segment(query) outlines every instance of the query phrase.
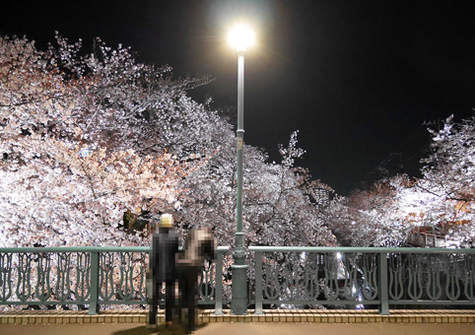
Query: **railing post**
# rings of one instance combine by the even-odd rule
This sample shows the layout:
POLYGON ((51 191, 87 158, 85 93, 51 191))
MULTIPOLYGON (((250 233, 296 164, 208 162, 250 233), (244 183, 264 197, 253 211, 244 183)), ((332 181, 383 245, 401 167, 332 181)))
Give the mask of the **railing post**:
POLYGON ((390 315, 389 309, 388 298, 388 265, 387 258, 388 252, 382 252, 378 255, 380 255, 380 279, 379 283, 380 299, 380 306, 379 310, 380 314, 385 315, 390 315))
POLYGON ((255 267, 256 265, 255 272, 255 313, 253 314, 262 315, 263 313, 263 300, 262 283, 263 279, 262 277, 263 273, 262 268, 262 256, 263 252, 261 251, 256 251, 255 254, 255 267))
POLYGON ((236 240, 233 253, 234 264, 231 266, 232 270, 232 291, 231 310, 231 314, 236 315, 247 315, 247 305, 248 301, 247 290, 247 271, 248 265, 244 264, 246 257, 246 250, 242 243, 242 238, 244 237, 244 233, 240 232, 235 234, 236 236, 236 240))
POLYGON ((223 278, 222 274, 223 258, 223 253, 225 252, 218 250, 217 255, 216 272, 215 276, 216 288, 215 315, 223 315, 223 278))
POLYGON ((93 315, 98 314, 99 310, 98 300, 99 292, 99 251, 91 251, 91 275, 90 298, 90 304, 88 314, 93 315))

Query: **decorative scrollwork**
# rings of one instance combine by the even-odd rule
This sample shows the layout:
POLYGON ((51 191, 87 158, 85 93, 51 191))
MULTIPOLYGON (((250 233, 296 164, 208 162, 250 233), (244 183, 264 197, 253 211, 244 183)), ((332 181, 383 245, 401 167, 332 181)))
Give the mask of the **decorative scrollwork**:
POLYGON ((279 283, 279 267, 274 255, 266 254, 265 260, 268 261, 263 266, 263 278, 264 288, 263 292, 266 299, 271 300, 275 300, 279 298, 281 290, 281 287, 279 283))
POLYGON ((114 268, 114 254, 109 252, 105 252, 100 254, 99 269, 99 297, 104 301, 110 301, 112 297, 113 297, 115 293, 114 284, 114 276, 113 272, 114 268))
POLYGON ((71 253, 57 253, 57 265, 56 288, 55 292, 56 298, 60 301, 65 301, 71 299, 71 286, 70 275, 72 266, 71 261, 71 253))
POLYGON ((18 267, 17 265, 18 276, 16 288, 16 294, 18 298, 22 303, 28 301, 31 296, 31 267, 32 255, 28 253, 19 253, 18 256, 18 267))
POLYGON ((148 263, 148 253, 146 253, 142 252, 136 262, 137 262, 137 266, 136 271, 138 272, 136 276, 136 279, 138 283, 137 287, 138 289, 138 299, 142 300, 143 301, 147 301, 146 291, 145 286, 147 273, 148 263))
POLYGON ((119 270, 119 282, 117 286, 118 290, 117 295, 123 300, 129 300, 133 299, 134 291, 133 271, 134 263, 134 257, 132 252, 124 252, 119 254, 119 259, 120 263, 119 270))
POLYGON ((324 293, 327 300, 332 301, 337 300, 339 293, 338 276, 338 272, 340 265, 340 261, 335 253, 329 254, 325 254, 324 273, 325 271, 324 284, 324 293))
POLYGON ((282 267, 283 288, 285 288, 282 294, 286 299, 290 301, 298 299, 299 295, 299 289, 298 266, 297 266, 294 253, 288 253, 284 259, 284 263, 282 267))
POLYGON ((405 292, 404 281, 404 271, 403 258, 402 254, 398 253, 391 253, 388 260, 389 280, 389 286, 388 290, 389 292, 389 296, 394 300, 400 300, 403 296, 405 292))
POLYGON ((341 265, 342 263, 343 277, 343 282, 342 291, 345 298, 349 300, 357 300, 359 294, 358 273, 358 267, 355 261, 356 261, 355 256, 350 254, 346 254, 341 256, 342 260, 341 265))
POLYGON ((305 264, 303 271, 304 275, 304 298, 310 300, 316 300, 320 294, 319 277, 319 273, 318 275, 319 270, 318 263, 310 261, 305 264))
POLYGON ((13 271, 12 264, 12 258, 13 254, 9 253, 0 253, 0 301, 5 302, 12 296, 12 269, 13 271))
POLYGON ((374 300, 377 298, 379 290, 378 287, 378 254, 365 254, 362 256, 363 262, 362 270, 363 272, 363 283, 362 292, 365 299, 370 300, 374 300))
POLYGON ((52 292, 51 287, 50 281, 51 265, 51 254, 39 254, 37 260, 37 278, 35 292, 36 297, 42 302, 47 301, 50 297, 52 292))
POLYGON ((465 295, 469 301, 473 302, 474 300, 475 302, 475 256, 472 254, 468 254, 470 255, 465 255, 464 263, 465 267, 464 290, 465 295))
POLYGON ((445 292, 448 298, 452 301, 456 301, 461 294, 461 290, 459 280, 460 276, 458 264, 458 255, 452 254, 447 254, 446 257, 446 283, 445 292))
POLYGON ((442 293, 441 278, 441 274, 440 257, 433 255, 429 255, 429 257, 427 258, 429 266, 427 268, 427 284, 426 291, 429 298, 433 301, 437 301, 441 297, 442 293))
POLYGON ((203 267, 200 275, 199 284, 199 294, 202 300, 207 301, 211 301, 214 296, 215 292, 215 283, 213 279, 215 274, 215 264, 210 262, 206 262, 205 266, 203 267))
POLYGON ((75 288, 74 293, 77 299, 82 301, 86 301, 90 295, 91 289, 90 285, 91 279, 91 253, 78 252, 77 255, 75 288))
POLYGON ((407 292, 410 298, 414 301, 420 300, 424 292, 423 287, 423 261, 422 263, 419 254, 412 254, 408 256, 409 263, 408 264, 409 279, 407 292))

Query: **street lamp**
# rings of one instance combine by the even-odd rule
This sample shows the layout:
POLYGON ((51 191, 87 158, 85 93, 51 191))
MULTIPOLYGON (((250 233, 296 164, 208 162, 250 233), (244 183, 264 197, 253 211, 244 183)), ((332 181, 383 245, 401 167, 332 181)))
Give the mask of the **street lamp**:
POLYGON ((229 41, 236 49, 238 53, 238 77, 237 108, 238 112, 237 125, 237 206, 235 242, 233 254, 234 263, 232 266, 232 295, 231 310, 232 314, 241 315, 247 314, 247 294, 246 290, 247 270, 247 265, 245 265, 246 252, 243 243, 242 207, 243 173, 243 160, 244 110, 244 56, 247 47, 254 43, 254 33, 250 29, 243 26, 236 26, 229 34, 229 41))

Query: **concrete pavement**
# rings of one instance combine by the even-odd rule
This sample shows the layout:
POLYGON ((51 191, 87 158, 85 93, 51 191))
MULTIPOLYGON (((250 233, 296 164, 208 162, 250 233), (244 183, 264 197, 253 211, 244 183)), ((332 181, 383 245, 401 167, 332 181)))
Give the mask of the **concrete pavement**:
MULTIPOLYGON (((313 335, 317 334, 334 335, 350 334, 355 335, 462 335, 475 335, 475 324, 444 323, 440 324, 432 323, 337 323, 332 324, 326 323, 239 323, 221 322, 215 323, 202 324, 194 334, 199 335, 289 335, 313 335)), ((124 335, 179 335, 184 333, 179 331, 172 332, 160 326, 156 332, 149 331, 144 324, 138 323, 114 323, 112 324, 5 324, 0 324, 0 334, 5 335, 124 335)))
MULTIPOLYGON (((214 310, 200 310, 198 319, 199 325, 195 334, 200 335, 308 335, 312 334, 337 335, 345 334, 358 335, 402 335, 406 334, 427 335, 475 335, 475 310, 400 310, 390 310, 391 315, 381 315, 375 310, 265 310, 263 315, 255 315, 252 309, 246 316, 231 315, 229 310, 225 310, 223 315, 214 315, 214 310)), ((140 335, 181 335, 185 333, 179 327, 171 331, 160 325, 157 331, 152 331, 146 328, 147 312, 143 310, 127 311, 102 311, 96 315, 88 315, 86 311, 42 311, 25 310, 21 311, 7 311, 0 313, 0 335, 140 335)), ((158 312, 158 322, 163 324, 164 318, 163 311, 158 312)))
MULTIPOLYGON (((218 323, 223 322, 228 323, 283 323, 287 322, 294 323, 385 323, 475 323, 475 310, 471 309, 446 310, 440 309, 429 310, 409 309, 390 309, 390 315, 382 315, 376 310, 321 310, 317 309, 311 310, 295 310, 273 309, 265 310, 259 315, 254 314, 254 310, 248 310, 247 315, 232 315, 229 309, 223 311, 223 315, 215 315, 213 310, 200 310, 197 318, 198 324, 218 323)), ((137 323, 146 324, 148 312, 143 310, 104 310, 95 315, 89 315, 87 311, 59 310, 13 310, 0 312, 0 324, 68 324, 137 323)), ((158 310, 158 323, 164 323, 164 310, 158 310)))

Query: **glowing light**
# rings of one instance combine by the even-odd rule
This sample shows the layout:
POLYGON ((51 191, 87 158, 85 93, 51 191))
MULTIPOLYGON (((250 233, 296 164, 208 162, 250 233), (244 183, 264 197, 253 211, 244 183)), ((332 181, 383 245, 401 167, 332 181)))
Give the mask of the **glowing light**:
POLYGON ((242 25, 238 25, 233 29, 230 32, 228 37, 231 44, 236 47, 237 51, 246 51, 246 47, 253 45, 255 41, 255 37, 254 32, 250 29, 242 25))

